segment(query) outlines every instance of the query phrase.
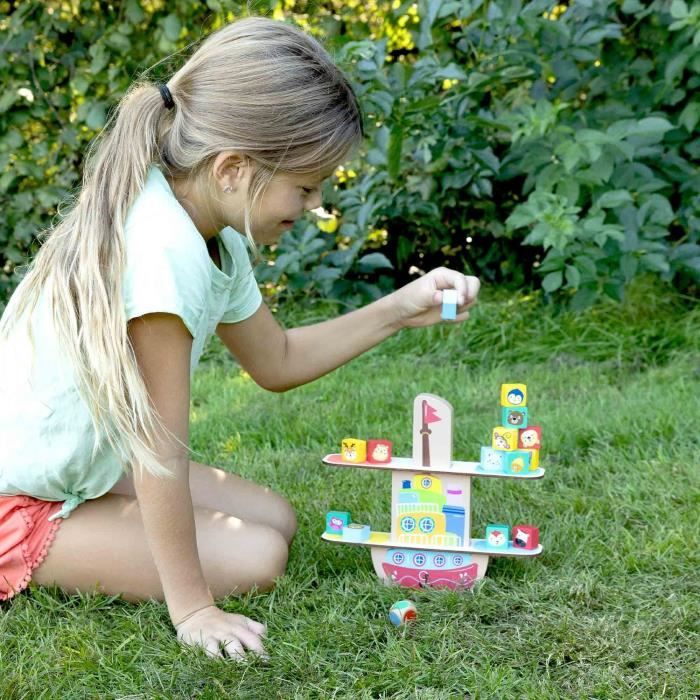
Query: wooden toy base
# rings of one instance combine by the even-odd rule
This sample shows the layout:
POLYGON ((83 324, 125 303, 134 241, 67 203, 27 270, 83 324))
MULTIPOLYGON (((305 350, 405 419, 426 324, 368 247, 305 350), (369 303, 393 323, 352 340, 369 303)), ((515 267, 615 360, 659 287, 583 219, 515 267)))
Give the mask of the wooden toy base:
POLYGON ((421 472, 442 474, 523 479, 541 479, 545 473, 545 469, 538 468, 520 473, 511 473, 500 470, 489 471, 482 468, 479 462, 451 461, 449 467, 428 467, 417 465, 412 458, 393 457, 391 461, 386 463, 354 462, 345 461, 339 453, 333 453, 325 456, 321 461, 327 465, 340 467, 378 469, 382 470, 421 472))
POLYGON ((370 547, 374 569, 377 575, 386 585, 396 585, 412 588, 447 588, 453 590, 467 590, 477 581, 485 576, 490 556, 536 556, 542 552, 541 544, 537 549, 527 550, 514 547, 509 543, 507 547, 499 548, 492 547, 484 540, 472 540, 469 547, 448 547, 429 545, 414 545, 392 541, 390 533, 373 531, 367 540, 360 542, 351 542, 339 535, 325 533, 321 536, 325 541, 343 544, 353 544, 370 547), (391 560, 390 549, 402 553, 405 560, 399 563, 391 560), (420 566, 410 561, 410 552, 423 557, 420 566), (431 566, 430 553, 434 563, 440 556, 443 563, 441 567, 431 566))

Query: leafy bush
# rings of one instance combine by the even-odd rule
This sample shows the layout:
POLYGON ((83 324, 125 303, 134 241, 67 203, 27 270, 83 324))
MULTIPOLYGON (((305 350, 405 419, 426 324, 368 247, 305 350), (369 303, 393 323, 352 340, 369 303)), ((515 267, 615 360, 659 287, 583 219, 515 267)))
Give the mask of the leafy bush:
MULTIPOLYGON (((700 277, 700 179, 696 165, 699 156, 700 10, 680 0, 641 3, 636 0, 581 0, 568 6, 544 2, 458 0, 272 1, 255 5, 255 12, 288 19, 324 38, 355 83, 367 117, 368 138, 356 157, 339 170, 326 192, 327 217, 304 223, 286 234, 257 272, 272 293, 327 296, 352 306, 376 297, 421 271, 442 263, 468 270, 492 282, 515 287, 541 282, 544 293, 581 308, 603 294, 619 299, 632 277, 648 271, 692 293, 700 277)), ((245 3, 217 0, 197 4, 180 0, 129 0, 115 5, 84 0, 35 2, 3 2, 1 69, 7 78, 0 100, 0 200, 6 220, 0 232, 0 301, 18 281, 14 268, 32 249, 34 236, 56 213, 56 205, 77 186, 84 147, 104 123, 107 113, 140 70, 244 12, 245 3)), ((154 69, 153 78, 166 77, 176 66, 165 63, 154 69)))

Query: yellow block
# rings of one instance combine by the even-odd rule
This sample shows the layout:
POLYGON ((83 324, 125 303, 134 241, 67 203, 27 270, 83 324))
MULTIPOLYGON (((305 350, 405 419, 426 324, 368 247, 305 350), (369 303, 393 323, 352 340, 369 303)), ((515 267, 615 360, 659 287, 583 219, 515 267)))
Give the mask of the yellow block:
POLYGON ((353 438, 347 438, 342 440, 341 447, 341 459, 346 462, 357 463, 366 462, 367 446, 367 441, 353 438))
POLYGON ((527 406, 527 389, 525 384, 501 384, 501 406, 506 407, 523 407, 527 406))
POLYGON ((512 451, 518 449, 518 428, 507 428, 499 426, 493 429, 492 436, 492 448, 504 451, 512 451))
POLYGON ((539 466, 539 449, 525 449, 521 451, 529 452, 531 455, 530 471, 536 470, 539 466))

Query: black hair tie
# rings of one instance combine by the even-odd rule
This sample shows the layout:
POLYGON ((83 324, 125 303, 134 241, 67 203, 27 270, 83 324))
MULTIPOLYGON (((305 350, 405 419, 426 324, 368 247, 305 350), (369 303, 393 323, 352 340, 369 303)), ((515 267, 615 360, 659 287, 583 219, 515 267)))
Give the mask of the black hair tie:
POLYGON ((166 84, 159 84, 158 87, 165 106, 168 109, 172 109, 175 105, 170 91, 166 84))

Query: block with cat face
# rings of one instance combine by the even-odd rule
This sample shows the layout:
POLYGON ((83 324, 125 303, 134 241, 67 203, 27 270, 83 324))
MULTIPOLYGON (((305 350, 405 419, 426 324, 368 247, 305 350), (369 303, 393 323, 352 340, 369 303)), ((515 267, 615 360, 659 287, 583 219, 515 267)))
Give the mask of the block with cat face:
POLYGON ((519 430, 518 439, 518 449, 541 449, 541 433, 542 431, 540 426, 530 426, 519 430))
POLYGON ((518 428, 499 427, 493 428, 492 437, 492 448, 498 450, 511 451, 517 449, 518 443, 518 428))
POLYGON ((525 407, 527 404, 527 388, 525 384, 501 384, 501 406, 506 407, 525 407))
POLYGON ((354 438, 347 438, 342 440, 341 447, 341 457, 344 462, 361 463, 366 461, 367 451, 367 441, 354 438))
POLYGON ((502 409, 502 419, 501 424, 505 427, 514 427, 520 429, 526 428, 528 425, 528 411, 527 407, 522 408, 504 407, 502 409))
POLYGON ((367 445, 367 461, 371 463, 382 464, 390 463, 392 456, 392 441, 381 439, 369 439, 367 445))
POLYGON ((508 547, 510 536, 510 526, 503 524, 491 524, 486 527, 486 541, 490 547, 506 549, 508 547))
POLYGON ((513 545, 514 547, 528 550, 537 549, 539 542, 539 531, 537 527, 532 525, 515 525, 513 528, 513 545))

